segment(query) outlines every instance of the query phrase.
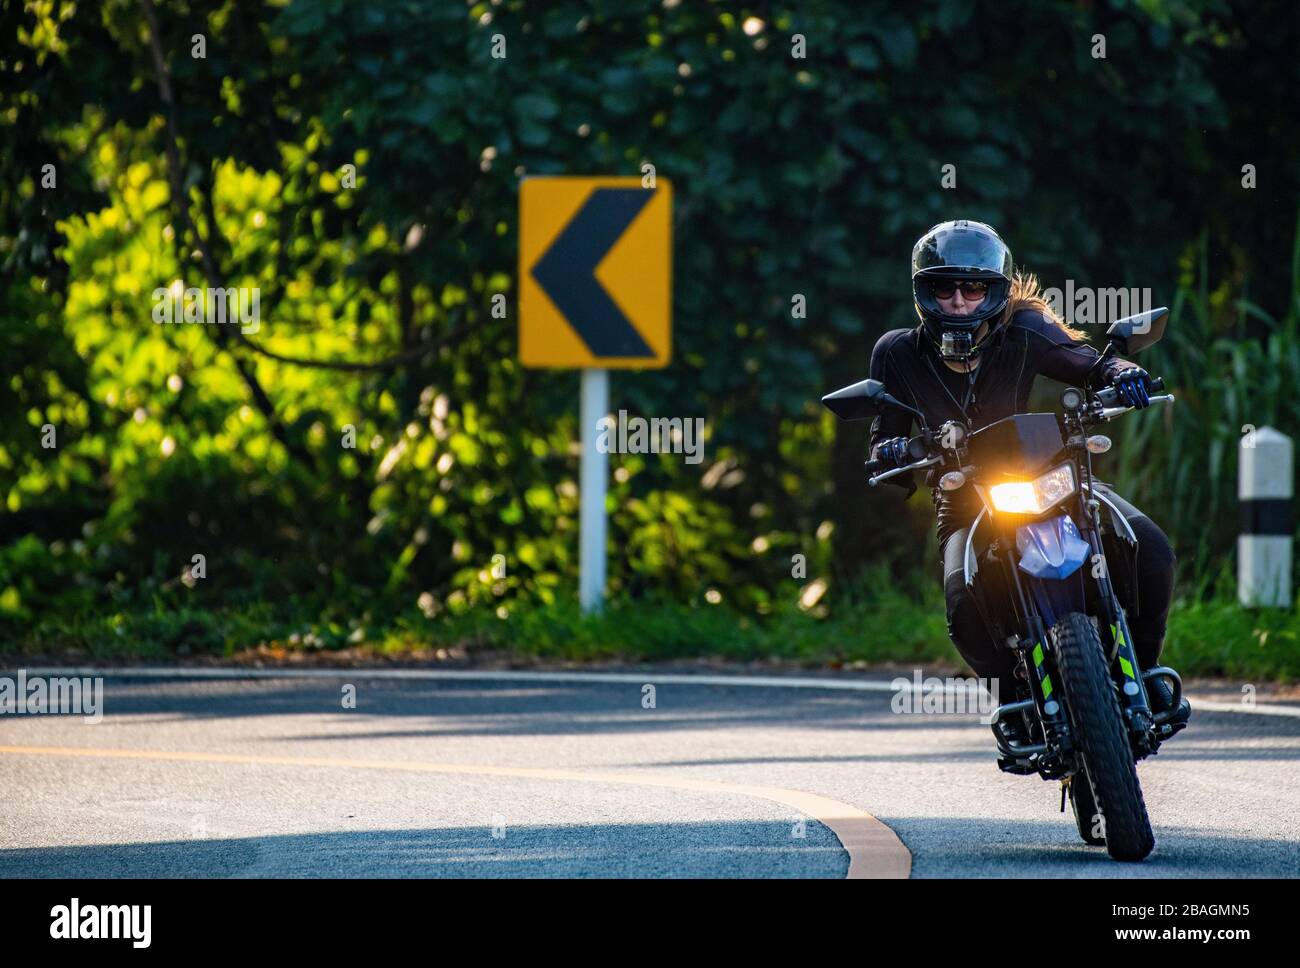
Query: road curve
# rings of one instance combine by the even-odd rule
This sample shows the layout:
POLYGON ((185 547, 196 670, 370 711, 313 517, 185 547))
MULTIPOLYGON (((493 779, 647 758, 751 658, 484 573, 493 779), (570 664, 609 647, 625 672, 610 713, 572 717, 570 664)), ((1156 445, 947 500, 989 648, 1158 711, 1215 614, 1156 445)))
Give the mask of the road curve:
POLYGON ((1290 806, 1300 793, 1293 762, 1300 754, 1300 718, 1273 707, 1270 716, 1198 709, 1193 726, 1140 768, 1159 845, 1146 864, 1119 866, 1077 840, 1070 817, 1059 814, 1057 786, 998 773, 988 731, 971 715, 909 715, 892 712, 890 680, 867 677, 704 676, 649 668, 620 672, 499 673, 456 670, 115 670, 107 680, 102 723, 52 716, 0 716, 0 781, 13 796, 0 819, 0 876, 616 876, 746 877, 1069 876, 1300 876, 1300 852, 1290 806))

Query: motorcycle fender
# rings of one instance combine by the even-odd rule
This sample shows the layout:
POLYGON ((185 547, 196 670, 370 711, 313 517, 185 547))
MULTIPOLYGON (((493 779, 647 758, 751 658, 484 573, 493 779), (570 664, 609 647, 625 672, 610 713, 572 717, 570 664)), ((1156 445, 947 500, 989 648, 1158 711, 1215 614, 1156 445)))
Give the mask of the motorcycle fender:
POLYGON ((1018 567, 1031 577, 1041 580, 1063 580, 1075 573, 1090 557, 1091 547, 1081 536, 1076 525, 1068 515, 1063 514, 1049 519, 1031 522, 1017 527, 1016 543, 1019 554, 1018 567))

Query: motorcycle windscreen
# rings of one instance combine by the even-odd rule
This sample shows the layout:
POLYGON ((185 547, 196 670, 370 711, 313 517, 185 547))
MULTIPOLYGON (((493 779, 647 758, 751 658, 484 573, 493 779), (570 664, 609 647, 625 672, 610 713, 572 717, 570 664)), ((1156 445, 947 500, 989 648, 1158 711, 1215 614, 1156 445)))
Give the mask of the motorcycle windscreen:
POLYGON ((1062 450, 1062 434, 1056 415, 1048 413, 1012 415, 971 434, 969 452, 981 480, 995 480, 1009 476, 1031 480, 1055 462, 1062 450))
POLYGON ((1061 580, 1073 574, 1090 557, 1091 547, 1081 536, 1073 520, 1065 514, 1050 519, 1026 523, 1016 529, 1016 545, 1020 556, 1018 567, 1032 577, 1045 580, 1061 580))

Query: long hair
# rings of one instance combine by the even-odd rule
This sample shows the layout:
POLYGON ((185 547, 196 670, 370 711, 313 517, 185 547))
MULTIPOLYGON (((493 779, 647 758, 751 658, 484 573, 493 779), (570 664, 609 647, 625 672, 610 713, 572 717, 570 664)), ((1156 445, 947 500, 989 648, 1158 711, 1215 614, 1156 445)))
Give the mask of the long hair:
POLYGON ((1040 284, 1035 274, 1018 269, 1013 274, 1009 299, 1000 320, 1002 326, 1007 325, 1016 312, 1025 309, 1031 309, 1039 312, 1075 341, 1086 341, 1086 334, 1082 331, 1069 326, 1042 295, 1040 284))

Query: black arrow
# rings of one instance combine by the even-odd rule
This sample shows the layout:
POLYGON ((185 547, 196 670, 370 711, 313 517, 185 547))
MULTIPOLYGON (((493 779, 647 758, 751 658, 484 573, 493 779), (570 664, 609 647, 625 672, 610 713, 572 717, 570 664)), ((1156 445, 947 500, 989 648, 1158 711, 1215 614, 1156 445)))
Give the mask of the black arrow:
POLYGON ((655 190, 632 188, 602 188, 595 190, 533 267, 531 274, 574 329, 594 356, 624 358, 653 357, 654 353, 593 274, 597 266, 652 197, 655 190))

